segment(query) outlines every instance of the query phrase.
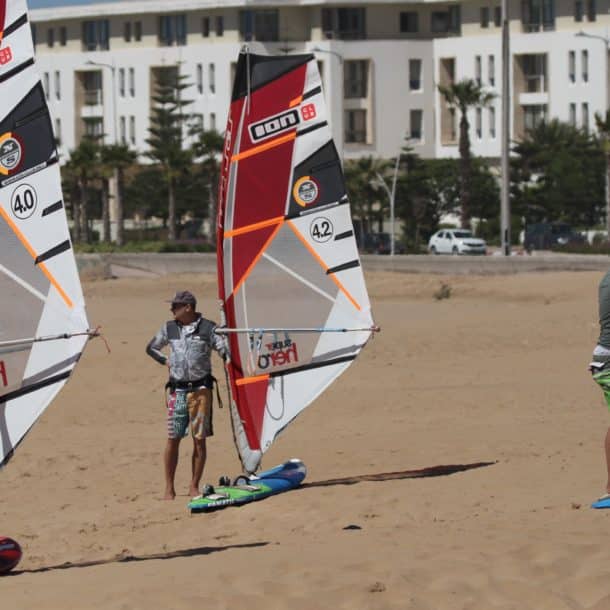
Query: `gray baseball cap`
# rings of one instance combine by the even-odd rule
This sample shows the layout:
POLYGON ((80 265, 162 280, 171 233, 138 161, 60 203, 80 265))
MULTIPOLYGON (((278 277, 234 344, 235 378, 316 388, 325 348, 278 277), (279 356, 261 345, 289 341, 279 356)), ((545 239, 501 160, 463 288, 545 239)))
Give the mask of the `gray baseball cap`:
POLYGON ((186 304, 190 305, 195 306, 197 302, 195 296, 189 291, 177 291, 171 301, 168 301, 174 304, 186 304))

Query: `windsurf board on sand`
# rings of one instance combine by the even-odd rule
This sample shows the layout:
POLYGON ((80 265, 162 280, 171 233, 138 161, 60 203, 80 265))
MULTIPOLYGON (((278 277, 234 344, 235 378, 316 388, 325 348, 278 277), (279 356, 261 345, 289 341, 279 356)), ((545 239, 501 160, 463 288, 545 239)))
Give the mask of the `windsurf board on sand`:
POLYGON ((188 506, 192 513, 209 512, 230 506, 239 506, 271 496, 298 487, 306 476, 306 467, 299 459, 292 459, 282 464, 256 475, 242 475, 237 478, 234 485, 225 485, 217 486, 204 495, 192 499, 188 506))

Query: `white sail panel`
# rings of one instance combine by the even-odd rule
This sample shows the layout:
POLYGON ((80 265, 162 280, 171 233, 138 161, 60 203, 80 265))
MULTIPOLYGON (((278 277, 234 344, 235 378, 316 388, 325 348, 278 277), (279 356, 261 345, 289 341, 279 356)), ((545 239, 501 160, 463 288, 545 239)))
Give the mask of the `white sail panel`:
POLYGON ((72 247, 62 195, 58 160, 53 131, 42 85, 33 63, 33 48, 25 0, 0 0, 0 168, 0 318, 5 322, 0 329, 0 465, 6 462, 19 442, 54 398, 70 375, 90 334, 83 296, 72 247))

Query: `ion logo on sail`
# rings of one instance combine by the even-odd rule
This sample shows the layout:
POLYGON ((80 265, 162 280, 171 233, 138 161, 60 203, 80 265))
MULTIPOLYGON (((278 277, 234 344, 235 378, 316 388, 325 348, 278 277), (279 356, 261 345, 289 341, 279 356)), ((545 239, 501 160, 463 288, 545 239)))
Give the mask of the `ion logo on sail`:
POLYGON ((21 163, 22 155, 22 144, 17 138, 10 133, 7 133, 0 137, 0 174, 7 175, 17 169, 21 163))
POLYGON ((285 112, 267 118, 256 123, 250 125, 249 128, 251 138, 254 143, 258 142, 293 128, 300 123, 299 115, 296 109, 292 109, 285 112))

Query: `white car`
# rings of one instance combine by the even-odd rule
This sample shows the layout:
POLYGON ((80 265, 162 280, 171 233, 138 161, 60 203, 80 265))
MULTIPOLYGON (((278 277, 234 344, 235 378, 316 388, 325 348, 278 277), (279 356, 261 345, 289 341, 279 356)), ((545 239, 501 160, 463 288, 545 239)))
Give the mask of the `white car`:
POLYGON ((433 234, 430 239, 428 245, 429 252, 433 254, 452 254, 456 255, 469 254, 475 254, 486 255, 486 243, 483 239, 477 238, 472 235, 471 231, 463 229, 442 229, 433 234))

